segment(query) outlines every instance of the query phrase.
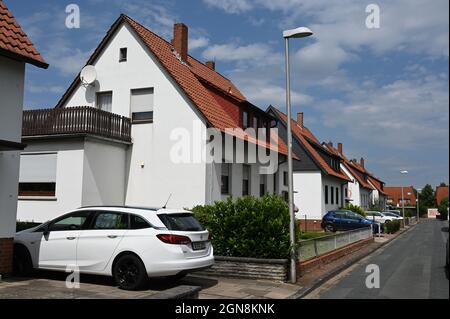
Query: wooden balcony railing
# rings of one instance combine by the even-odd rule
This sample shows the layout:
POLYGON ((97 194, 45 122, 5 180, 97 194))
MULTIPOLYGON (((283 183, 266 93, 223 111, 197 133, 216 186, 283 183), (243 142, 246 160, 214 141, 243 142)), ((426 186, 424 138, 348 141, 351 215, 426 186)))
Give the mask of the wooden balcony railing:
POLYGON ((29 110, 23 111, 23 117, 22 136, 58 135, 63 134, 90 134, 123 141, 131 142, 131 121, 129 118, 91 107, 85 106, 79 107, 58 108, 50 109, 29 110))

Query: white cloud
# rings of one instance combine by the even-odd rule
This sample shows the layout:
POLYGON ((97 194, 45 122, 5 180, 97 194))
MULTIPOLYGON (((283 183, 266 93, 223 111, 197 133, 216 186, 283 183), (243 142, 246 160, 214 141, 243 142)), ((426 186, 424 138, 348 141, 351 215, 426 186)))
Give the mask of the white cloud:
POLYGON ((282 55, 273 51, 271 47, 267 44, 257 43, 244 45, 240 45, 233 43, 227 44, 219 44, 208 47, 203 53, 203 57, 207 59, 215 59, 225 61, 229 61, 241 63, 259 64, 262 63, 265 65, 276 64, 282 62, 282 55))
POLYGON ((448 109, 449 98, 448 87, 448 78, 444 80, 434 75, 418 79, 406 79, 398 80, 383 86, 369 89, 362 84, 354 87, 354 91, 343 100, 323 100, 314 105, 322 115, 322 122, 326 127, 343 129, 356 140, 369 142, 385 149, 408 150, 414 150, 419 145, 427 145, 427 147, 448 147, 449 142, 448 137, 449 116, 448 109))
POLYGON ((251 1, 247 0, 203 0, 208 6, 218 8, 224 10, 225 12, 233 14, 240 13, 248 11, 252 9, 251 1))
POLYGON ((59 94, 64 92, 66 88, 62 86, 56 85, 44 85, 32 83, 27 83, 26 87, 29 92, 34 93, 48 93, 46 92, 52 93, 59 94))
POLYGON ((209 39, 205 37, 197 37, 199 38, 189 39, 189 48, 190 50, 194 50, 200 48, 202 48, 208 46, 209 42, 209 39))

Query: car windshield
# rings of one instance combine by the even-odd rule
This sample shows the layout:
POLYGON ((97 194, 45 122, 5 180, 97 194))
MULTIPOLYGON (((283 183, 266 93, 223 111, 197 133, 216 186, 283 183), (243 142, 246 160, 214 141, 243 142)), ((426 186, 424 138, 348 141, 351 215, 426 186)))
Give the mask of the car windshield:
POLYGON ((201 231, 205 230, 204 228, 191 213, 177 213, 175 214, 159 214, 158 216, 167 228, 168 230, 181 231, 201 231))

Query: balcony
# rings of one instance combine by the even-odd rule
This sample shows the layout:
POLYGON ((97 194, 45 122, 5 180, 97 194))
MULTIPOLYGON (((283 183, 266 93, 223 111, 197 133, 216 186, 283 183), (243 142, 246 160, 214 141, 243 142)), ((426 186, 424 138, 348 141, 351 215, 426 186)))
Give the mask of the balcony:
POLYGON ((131 121, 129 118, 91 107, 85 106, 78 107, 30 110, 23 111, 22 137, 69 135, 88 134, 127 142, 131 142, 131 121))

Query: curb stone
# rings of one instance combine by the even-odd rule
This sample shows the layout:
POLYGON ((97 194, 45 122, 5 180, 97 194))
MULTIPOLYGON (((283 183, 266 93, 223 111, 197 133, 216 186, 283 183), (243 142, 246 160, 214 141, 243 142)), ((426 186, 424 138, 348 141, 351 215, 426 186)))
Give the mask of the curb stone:
POLYGON ((151 296, 140 298, 143 299, 198 299, 199 292, 202 290, 202 287, 198 286, 181 285, 176 287, 165 290, 155 294, 149 295, 151 296))
POLYGON ((345 262, 340 266, 328 273, 312 282, 310 285, 303 287, 298 291, 292 295, 287 298, 290 299, 301 299, 316 289, 324 283, 337 275, 341 272, 358 262, 372 254, 381 248, 401 237, 403 235, 408 232, 415 227, 417 224, 412 225, 407 229, 402 230, 397 236, 387 241, 382 243, 377 247, 371 251, 367 253, 352 259, 345 262))

